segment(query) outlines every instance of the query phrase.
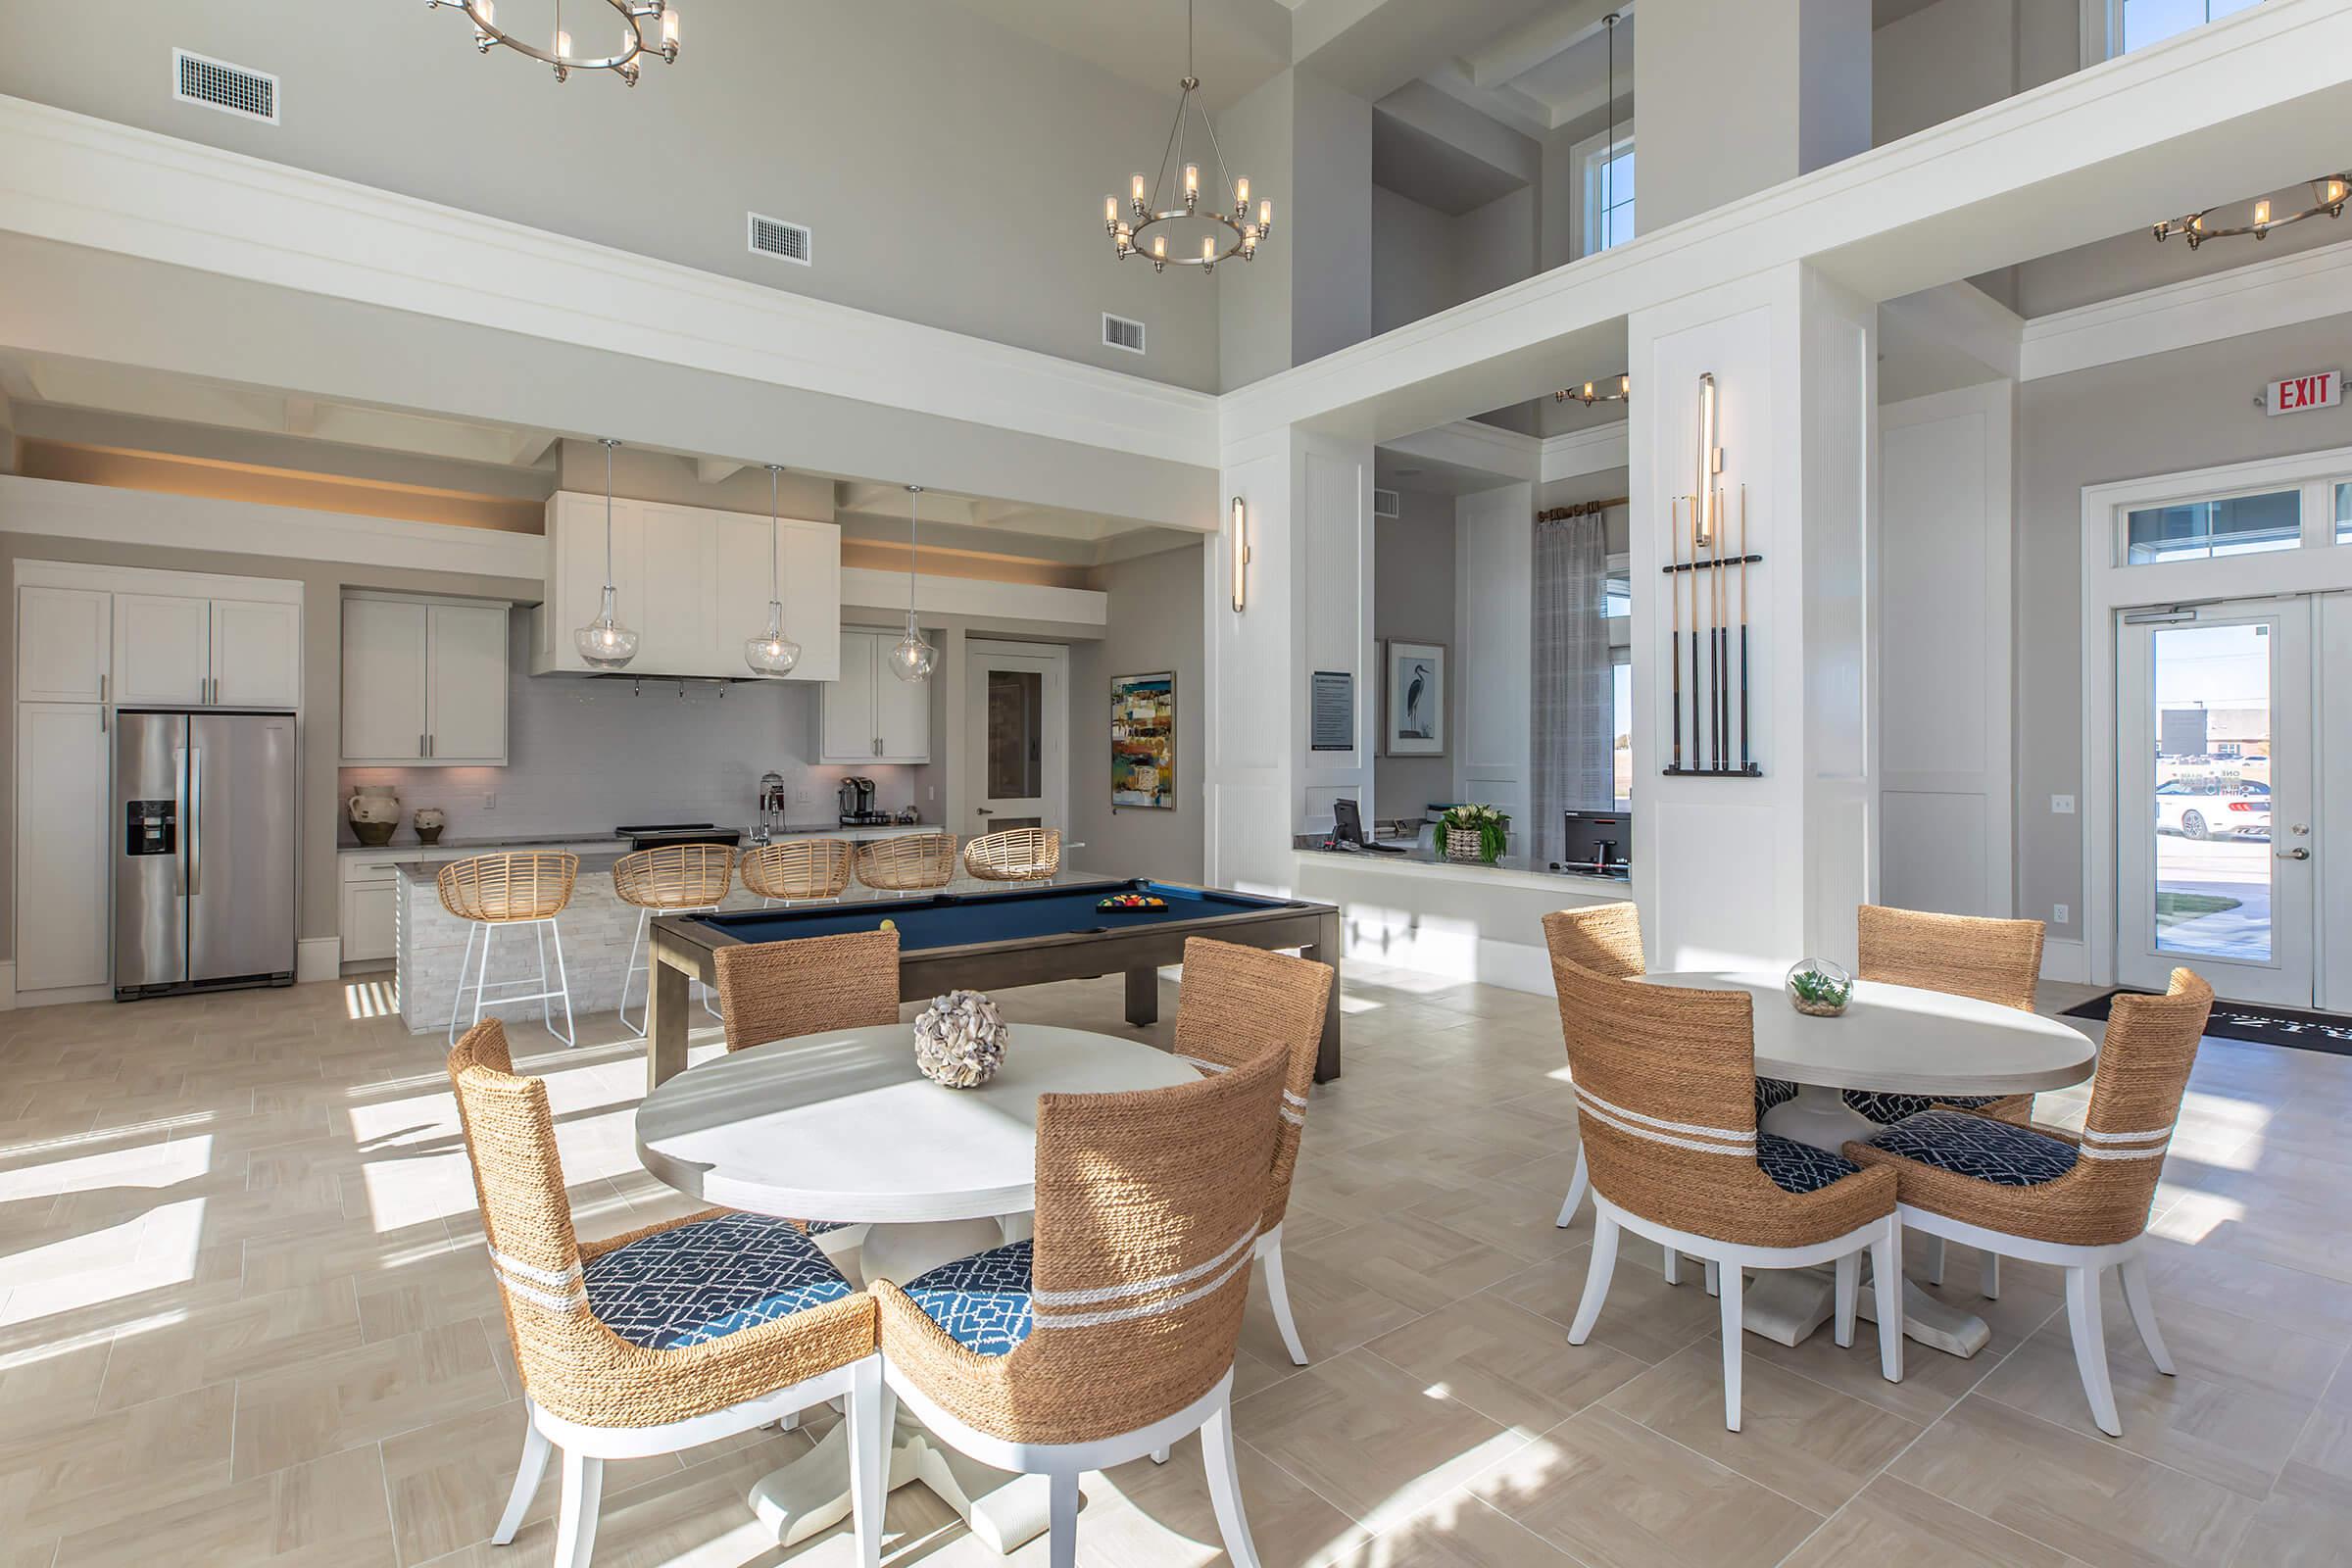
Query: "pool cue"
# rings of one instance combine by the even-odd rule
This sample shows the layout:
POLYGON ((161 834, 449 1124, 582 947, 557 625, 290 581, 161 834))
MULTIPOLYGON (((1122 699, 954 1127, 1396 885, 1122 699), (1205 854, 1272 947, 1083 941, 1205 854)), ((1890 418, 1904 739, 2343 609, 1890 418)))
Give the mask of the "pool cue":
POLYGON ((1747 631, 1748 625, 1747 582, 1748 570, 1747 525, 1747 494, 1743 483, 1740 490, 1740 530, 1738 549, 1739 563, 1740 630, 1739 635, 1740 683, 1740 760, 1742 773, 1750 769, 1748 692, 1747 631))
POLYGON ((1699 541, 1699 518, 1705 502, 1702 494, 1692 496, 1690 544, 1688 573, 1692 632, 1690 649, 1690 667, 1691 750, 1694 770, 1699 764, 1701 740, 1698 704, 1701 696, 1698 582, 1699 541))
MULTIPOLYGON (((1681 641, 1681 602, 1678 585, 1674 584, 1670 574, 1669 593, 1673 628, 1670 661, 1673 679, 1673 765, 1678 772, 1684 764, 1682 718, 1681 641)), ((1679 557, 1680 498, 1670 498, 1670 558, 1679 557)))
POLYGON ((1719 770, 1728 765, 1731 714, 1728 689, 1730 637, 1726 619, 1728 609, 1723 558, 1722 498, 1718 488, 1715 508, 1718 523, 1713 535, 1713 557, 1710 573, 1711 652, 1714 662, 1711 683, 1715 720, 1715 764, 1719 770))

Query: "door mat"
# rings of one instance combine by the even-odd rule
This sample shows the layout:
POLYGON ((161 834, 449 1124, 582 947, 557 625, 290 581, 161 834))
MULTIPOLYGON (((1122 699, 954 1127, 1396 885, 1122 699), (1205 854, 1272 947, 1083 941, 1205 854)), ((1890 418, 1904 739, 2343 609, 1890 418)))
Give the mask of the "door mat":
MULTIPOLYGON (((2352 1016, 2216 1000, 2205 1032, 2206 1036, 2352 1056, 2352 1016)), ((2108 1018, 2114 997, 2150 994, 2118 988, 2065 1010, 2062 1016, 2101 1020, 2108 1018)))

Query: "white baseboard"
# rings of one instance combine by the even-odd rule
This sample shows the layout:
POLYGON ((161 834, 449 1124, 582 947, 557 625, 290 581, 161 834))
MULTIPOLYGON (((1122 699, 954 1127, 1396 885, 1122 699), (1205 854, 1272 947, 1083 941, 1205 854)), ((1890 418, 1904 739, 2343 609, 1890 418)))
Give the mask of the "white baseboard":
POLYGON ((2090 980, 2087 945, 2082 941, 2059 939, 2045 941, 2039 977, 2046 980, 2088 984, 2090 980))
POLYGON ((337 979, 340 975, 340 937, 323 938, 300 939, 297 946, 296 983, 303 983, 337 979))
POLYGON ((1548 949, 1481 938, 1477 952, 1478 980, 1482 983, 1518 991, 1545 995, 1553 994, 1553 983, 1548 949))

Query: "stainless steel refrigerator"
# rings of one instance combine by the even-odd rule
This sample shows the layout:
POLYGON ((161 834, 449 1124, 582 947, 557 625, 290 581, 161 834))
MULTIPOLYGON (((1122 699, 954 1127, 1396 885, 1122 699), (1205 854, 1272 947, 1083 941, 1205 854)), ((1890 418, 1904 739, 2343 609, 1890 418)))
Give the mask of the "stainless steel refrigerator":
POLYGON ((122 710, 116 717, 111 824, 114 837, 114 990, 117 1000, 190 990, 292 983, 296 950, 296 840, 298 817, 295 715, 289 711, 122 710))

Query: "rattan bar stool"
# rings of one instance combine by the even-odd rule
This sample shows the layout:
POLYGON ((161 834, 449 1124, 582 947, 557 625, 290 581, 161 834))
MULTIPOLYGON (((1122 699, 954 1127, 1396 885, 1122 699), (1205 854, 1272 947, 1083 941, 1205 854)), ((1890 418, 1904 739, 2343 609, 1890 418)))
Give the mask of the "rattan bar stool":
POLYGON ((850 1421, 853 1515, 858 1561, 879 1564, 887 1444, 875 1301, 854 1288, 805 1235, 784 1221, 713 1208, 590 1244, 576 1238, 544 1080, 514 1074, 503 1027, 493 1018, 472 1028, 448 1058, 493 1269, 524 1392, 527 1425, 521 1462, 492 1543, 512 1543, 532 1503, 552 1451, 563 1453, 556 1568, 587 1568, 593 1551, 606 1460, 670 1455, 790 1418, 807 1406, 839 1397, 850 1421))
POLYGON ((1836 1264, 1836 1344, 1853 1344, 1862 1253, 1871 1255, 1883 1376, 1901 1380, 1902 1340, 1896 1194, 1883 1174, 1819 1149, 1757 1130, 1754 1115, 1752 999, 1746 994, 1653 986, 1586 969, 1554 946, 1551 962, 1596 1215, 1587 1283, 1568 1339, 1584 1345, 1605 1302, 1622 1229, 1717 1264, 1727 1430, 1740 1430, 1744 1270, 1836 1264))
POLYGON ((2128 1310, 2158 1372, 2175 1373, 2155 1318, 2140 1249, 2163 1162, 2213 1001, 2211 986, 2186 968, 2176 968, 2165 997, 2117 995, 2095 1066, 2083 1130, 2079 1136, 1958 1110, 1933 1107, 1843 1150, 1850 1159, 1897 1174, 1903 1226, 2005 1255, 2065 1268, 2068 1321, 2083 1389, 2097 1426, 2113 1438, 2122 1434, 2105 1353, 2101 1283, 2108 1267, 2118 1270, 2128 1310))
MULTIPOLYGON (((2046 931, 2041 920, 1964 916, 1862 905, 1858 909, 1859 978, 1972 998, 2033 1012, 2046 931)), ((1889 1126, 1930 1108, 1968 1109, 2022 1125, 2031 1124, 2034 1095, 1935 1098, 1849 1090, 1841 1096, 1849 1107, 1873 1122, 1889 1126)), ((1999 1255, 1986 1251, 1980 1258, 1980 1292, 1989 1299, 1999 1296, 1999 1255)), ((1931 1281, 1943 1284, 1945 1267, 1943 1239, 1931 1242, 1926 1261, 1931 1281)))
MULTIPOLYGON (((711 844, 673 844, 623 855, 611 870, 614 892, 619 901, 640 908, 617 1010, 624 1026, 641 1039, 646 1033, 652 984, 649 928, 655 914, 710 913, 722 905, 732 885, 735 856, 731 847, 711 844), (648 975, 648 998, 638 1022, 630 1023, 625 1006, 630 986, 640 972, 648 975)), ((704 1007, 711 1017, 721 1016, 710 990, 705 989, 704 1007)))
POLYGON ((576 1042, 558 919, 570 901, 578 870, 578 856, 564 852, 514 852, 476 857, 444 864, 436 874, 436 891, 445 909, 470 924, 447 1035, 454 1045, 468 987, 465 977, 467 966, 474 966, 472 1023, 480 1023, 485 1006, 563 1000, 565 1029, 554 1031, 552 1006, 542 1006, 547 1028, 568 1047, 576 1042), (534 928, 539 964, 537 980, 487 982, 493 935, 498 928, 523 925, 534 928), (489 997, 487 991, 536 983, 542 989, 525 994, 489 997), (551 935, 556 956, 552 989, 546 952, 551 935), (479 959, 475 959, 475 937, 479 938, 479 959))
POLYGON ((836 900, 850 887, 853 873, 852 844, 842 839, 813 838, 776 842, 745 853, 738 860, 738 871, 744 887, 768 905, 836 900))
POLYGON ((1238 1484, 1230 1412, 1231 1384, 1253 1247, 1264 1215, 1291 1058, 1278 1048, 1203 1081, 1145 1092, 1043 1096, 1037 1104, 1034 1237, 934 1268, 905 1285, 876 1280, 887 1386, 941 1440, 988 1466, 1050 1477, 1050 1565, 1074 1565, 1080 1476, 1158 1451, 1196 1431, 1200 1432, 1211 1499, 1226 1551, 1235 1568, 1258 1568, 1238 1484))
POLYGON ((898 893, 932 891, 951 885, 956 869, 956 839, 953 833, 907 835, 862 842, 856 849, 855 869, 858 882, 876 891, 898 893))
POLYGON ((1003 882, 1049 881, 1058 874, 1061 863, 1061 837, 1057 829, 1016 828, 993 832, 970 840, 963 849, 964 868, 976 879, 1003 882))
POLYGON ((1332 972, 1328 966, 1287 955, 1198 937, 1186 941, 1174 1053, 1206 1073, 1221 1074, 1278 1049, 1289 1059, 1268 1201, 1254 1249, 1264 1267, 1271 1304, 1285 1346, 1295 1365, 1309 1361, 1294 1320, 1283 1267, 1282 1229, 1300 1144, 1325 1015, 1332 999, 1332 972))

